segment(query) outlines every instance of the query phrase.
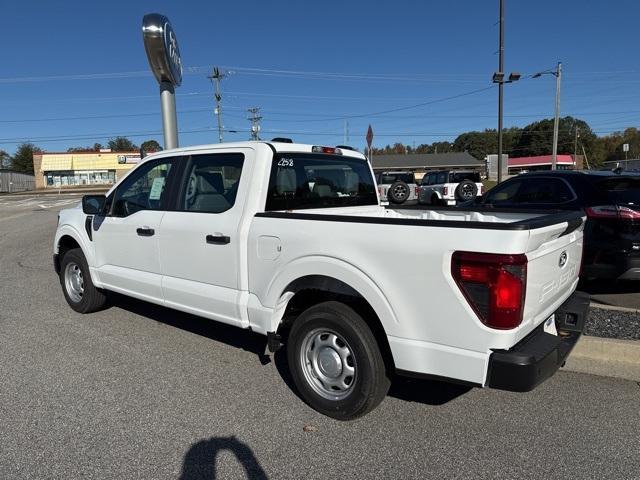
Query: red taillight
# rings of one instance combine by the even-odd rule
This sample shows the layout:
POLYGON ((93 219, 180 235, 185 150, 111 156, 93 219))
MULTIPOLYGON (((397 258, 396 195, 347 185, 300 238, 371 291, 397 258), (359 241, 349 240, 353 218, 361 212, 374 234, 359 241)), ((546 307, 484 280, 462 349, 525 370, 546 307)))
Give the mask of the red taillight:
POLYGON ((526 287, 527 256, 523 254, 508 255, 468 252, 457 251, 452 255, 452 275, 463 294, 482 322, 489 327, 499 329, 511 329, 516 327, 522 322, 526 287))
POLYGON ((483 184, 480 184, 478 191, 479 195, 483 195, 483 192, 484 188, 483 184))
POLYGON ((448 187, 446 186, 444 186, 443 191, 443 195, 446 196, 448 195, 448 187))
POLYGON ((585 210, 588 218, 605 219, 617 219, 636 220, 640 220, 640 212, 624 206, 612 205, 602 205, 600 206, 587 207, 585 210))

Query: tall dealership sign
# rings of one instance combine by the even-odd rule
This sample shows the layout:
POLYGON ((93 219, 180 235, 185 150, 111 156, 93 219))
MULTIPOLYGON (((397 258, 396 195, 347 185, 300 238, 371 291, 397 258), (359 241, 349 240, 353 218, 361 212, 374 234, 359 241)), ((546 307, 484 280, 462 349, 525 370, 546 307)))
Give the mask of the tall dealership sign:
POLYGON ((142 28, 144 44, 150 67, 160 86, 160 92, 165 150, 178 147, 178 137, 175 95, 175 87, 180 86, 182 79, 182 64, 178 45, 175 33, 167 17, 155 13, 144 15, 142 28))

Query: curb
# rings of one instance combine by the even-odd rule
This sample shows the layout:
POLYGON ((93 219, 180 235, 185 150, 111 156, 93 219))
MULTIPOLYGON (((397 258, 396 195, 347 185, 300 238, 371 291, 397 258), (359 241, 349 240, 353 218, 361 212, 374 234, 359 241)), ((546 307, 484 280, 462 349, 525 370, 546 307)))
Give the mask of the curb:
POLYGON ((640 341, 634 340, 627 340, 593 337, 583 335, 578 342, 569 356, 563 370, 617 378, 640 382, 640 341))

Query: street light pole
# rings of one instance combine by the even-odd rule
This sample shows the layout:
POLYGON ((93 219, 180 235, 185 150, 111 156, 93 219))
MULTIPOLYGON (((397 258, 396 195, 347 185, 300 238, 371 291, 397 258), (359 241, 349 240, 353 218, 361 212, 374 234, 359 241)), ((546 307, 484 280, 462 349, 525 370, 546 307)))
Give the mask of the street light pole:
POLYGON ((559 126, 560 104, 561 74, 562 76, 562 63, 558 62, 555 74, 556 78, 556 87, 555 110, 554 130, 553 137, 552 166, 552 170, 557 170, 557 157, 558 135, 559 126))

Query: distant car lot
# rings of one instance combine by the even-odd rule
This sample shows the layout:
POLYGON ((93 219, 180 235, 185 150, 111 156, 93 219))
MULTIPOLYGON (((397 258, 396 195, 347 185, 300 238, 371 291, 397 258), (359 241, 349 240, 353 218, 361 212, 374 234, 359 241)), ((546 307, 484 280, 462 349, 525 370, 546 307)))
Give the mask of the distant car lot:
POLYGON ((632 478, 637 472, 637 427, 640 415, 631 405, 637 404, 640 392, 635 382, 561 372, 531 393, 523 394, 467 388, 426 381, 400 380, 379 408, 363 420, 345 424, 317 414, 296 397, 280 360, 265 364, 261 338, 226 326, 144 303, 117 299, 113 308, 90 316, 77 315, 66 306, 51 261, 51 241, 59 207, 47 208, 27 203, 0 206, 0 376, 0 478, 73 478, 92 476, 103 478, 325 478, 329 476, 368 478, 423 478, 427 477, 488 478, 497 475, 524 478, 632 478), (607 452, 616 452, 612 461, 607 452))

